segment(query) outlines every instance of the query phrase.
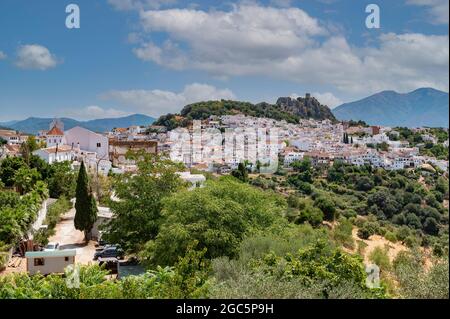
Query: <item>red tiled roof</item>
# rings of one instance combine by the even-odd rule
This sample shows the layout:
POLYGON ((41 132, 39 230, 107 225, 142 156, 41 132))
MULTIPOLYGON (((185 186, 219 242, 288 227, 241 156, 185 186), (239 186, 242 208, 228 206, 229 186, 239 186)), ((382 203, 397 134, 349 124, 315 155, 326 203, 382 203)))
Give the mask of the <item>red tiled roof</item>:
POLYGON ((12 153, 18 153, 20 150, 20 145, 12 145, 6 144, 5 146, 8 151, 12 153))
POLYGON ((64 134, 64 132, 57 127, 55 125, 51 130, 47 132, 47 136, 63 136, 64 134))

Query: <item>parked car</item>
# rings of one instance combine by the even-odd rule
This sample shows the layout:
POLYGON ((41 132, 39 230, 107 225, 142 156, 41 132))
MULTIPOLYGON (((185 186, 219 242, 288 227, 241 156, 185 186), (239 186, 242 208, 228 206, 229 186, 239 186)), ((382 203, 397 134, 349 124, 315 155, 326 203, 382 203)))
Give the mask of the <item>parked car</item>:
POLYGON ((104 247, 104 249, 96 251, 95 255, 94 256, 94 260, 97 260, 99 257, 104 258, 114 258, 123 259, 124 257, 124 252, 119 246, 115 245, 109 245, 104 247))
POLYGON ((54 251, 59 250, 60 246, 60 244, 59 243, 51 242, 49 243, 45 246, 43 250, 46 251, 54 251))

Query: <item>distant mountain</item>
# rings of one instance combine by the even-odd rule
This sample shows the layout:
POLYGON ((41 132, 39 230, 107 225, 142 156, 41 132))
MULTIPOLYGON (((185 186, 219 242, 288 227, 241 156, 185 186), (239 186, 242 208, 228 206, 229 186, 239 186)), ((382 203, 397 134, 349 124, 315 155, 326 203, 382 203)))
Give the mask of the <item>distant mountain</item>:
POLYGON ((169 114, 161 116, 154 124, 165 126, 170 130, 180 126, 187 126, 194 120, 204 120, 212 116, 217 116, 243 114, 248 116, 269 118, 281 121, 284 120, 290 123, 298 123, 300 119, 311 118, 319 120, 328 119, 335 121, 335 117, 327 106, 322 105, 313 97, 295 99, 288 97, 278 98, 276 104, 272 104, 264 102, 255 104, 247 102, 227 100, 199 102, 187 105, 181 110, 179 114, 169 114))
MULTIPOLYGON (((116 127, 127 127, 135 125, 142 126, 146 126, 152 124, 155 119, 146 115, 138 114, 117 118, 98 119, 87 121, 79 121, 68 118, 61 118, 61 120, 64 124, 64 129, 67 130, 72 128, 78 126, 100 133, 109 131, 116 127)), ((53 119, 49 118, 37 118, 31 117, 25 120, 4 123, 0 123, 0 126, 7 126, 18 131, 26 133, 35 134, 40 130, 48 130, 53 119)))
POLYGON ((355 102, 347 103, 337 107, 333 111, 334 115, 340 120, 362 120, 369 124, 375 125, 417 127, 425 126, 432 127, 449 127, 449 95, 447 93, 430 88, 421 88, 409 93, 403 94, 392 91, 384 91, 355 102))

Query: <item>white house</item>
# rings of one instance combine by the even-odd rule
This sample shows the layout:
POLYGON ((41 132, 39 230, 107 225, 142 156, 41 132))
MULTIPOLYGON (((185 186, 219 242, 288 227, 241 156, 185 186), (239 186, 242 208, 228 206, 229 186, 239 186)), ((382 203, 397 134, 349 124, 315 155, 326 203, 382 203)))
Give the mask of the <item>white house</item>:
POLYGON ((72 161, 73 157, 73 152, 72 148, 66 145, 62 145, 58 146, 54 146, 34 151, 33 154, 36 155, 49 164, 56 162, 72 161))
POLYGON ((26 252, 25 257, 27 260, 27 270, 31 275, 39 273, 43 275, 54 274, 59 274, 64 273, 64 271, 67 266, 75 264, 76 250, 71 250, 42 251, 26 252))
POLYGON ((19 145, 26 141, 28 137, 19 133, 19 134, 12 130, 0 130, 0 138, 6 141, 8 145, 19 145))
POLYGON ((68 130, 64 133, 65 143, 68 145, 83 151, 91 152, 95 152, 99 158, 104 159, 109 159, 109 144, 108 137, 91 131, 87 129, 78 126, 68 130))

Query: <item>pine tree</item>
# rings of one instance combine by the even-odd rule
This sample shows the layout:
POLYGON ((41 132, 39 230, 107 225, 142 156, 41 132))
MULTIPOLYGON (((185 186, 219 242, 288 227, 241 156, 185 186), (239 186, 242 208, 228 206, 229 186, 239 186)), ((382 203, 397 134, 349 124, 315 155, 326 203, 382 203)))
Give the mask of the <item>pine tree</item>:
POLYGON ((77 181, 76 192, 76 201, 75 206, 76 212, 74 222, 76 229, 85 232, 85 239, 89 240, 91 230, 93 226, 97 219, 97 207, 95 199, 89 186, 88 176, 85 167, 84 162, 82 162, 80 168, 77 181))

